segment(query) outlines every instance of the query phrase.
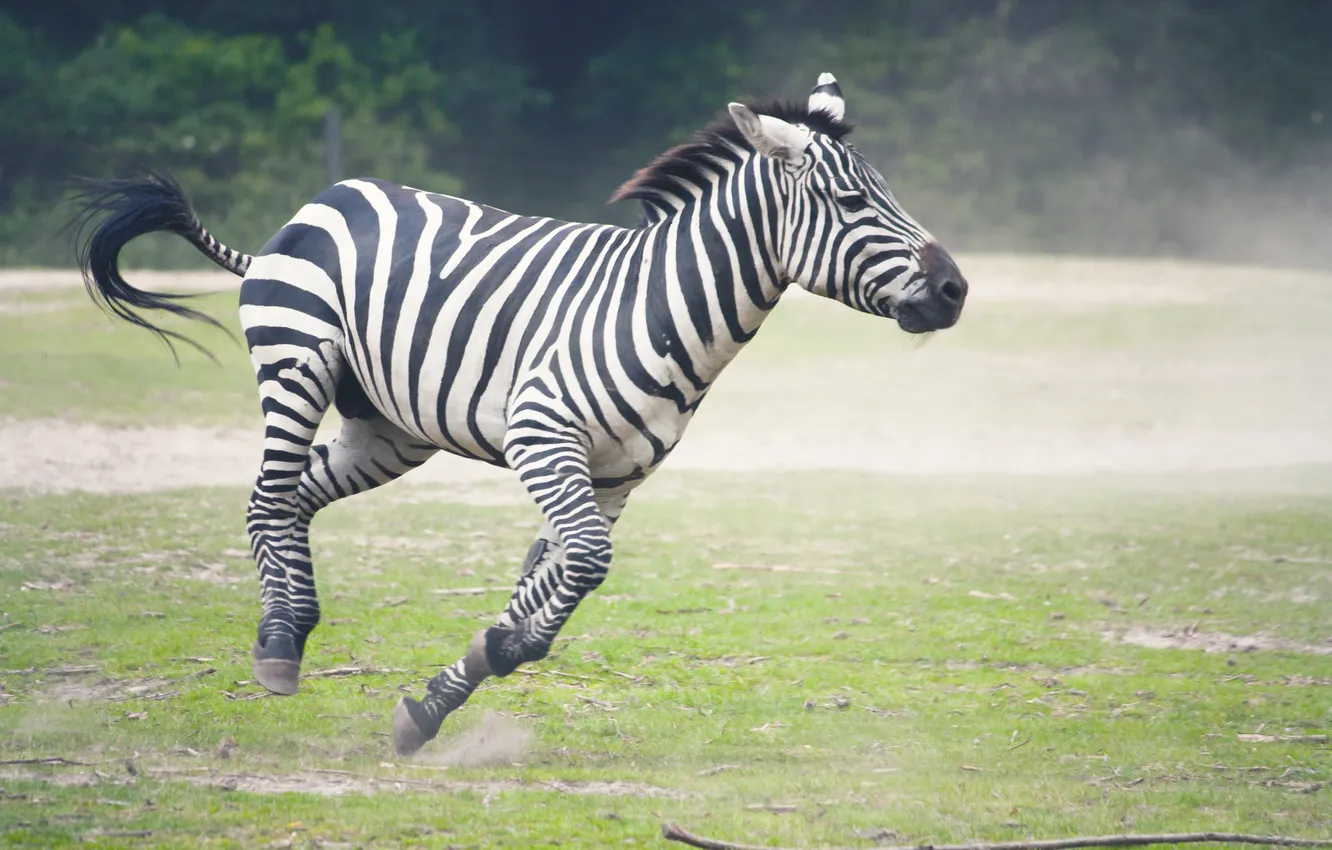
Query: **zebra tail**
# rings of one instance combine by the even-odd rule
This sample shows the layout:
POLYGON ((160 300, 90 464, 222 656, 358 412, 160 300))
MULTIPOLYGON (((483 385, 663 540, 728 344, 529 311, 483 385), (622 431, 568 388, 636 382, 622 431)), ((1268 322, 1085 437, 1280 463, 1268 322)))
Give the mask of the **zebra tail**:
POLYGON ((203 322, 225 331, 234 341, 236 336, 215 319, 180 302, 204 293, 148 292, 126 283, 119 268, 119 255, 126 244, 143 234, 166 231, 184 237, 216 264, 235 274, 244 275, 253 257, 223 246, 202 226, 185 192, 172 177, 153 171, 137 179, 79 180, 81 191, 74 199, 81 207, 69 225, 75 229, 75 251, 87 293, 105 312, 157 334, 179 363, 174 341, 185 343, 217 362, 210 351, 183 334, 158 325, 141 315, 138 310, 159 310, 187 319, 203 322))

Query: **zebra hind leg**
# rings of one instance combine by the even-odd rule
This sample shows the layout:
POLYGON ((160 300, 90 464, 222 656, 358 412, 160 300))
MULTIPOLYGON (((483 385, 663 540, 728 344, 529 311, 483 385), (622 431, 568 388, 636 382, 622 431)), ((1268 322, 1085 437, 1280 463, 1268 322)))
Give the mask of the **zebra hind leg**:
POLYGON ((318 426, 333 399, 345 363, 335 341, 327 340, 302 350, 292 345, 253 347, 251 354, 256 368, 265 423, 264 447, 259 476, 247 507, 247 530, 260 581, 262 613, 252 651, 254 679, 271 692, 287 696, 296 693, 305 634, 319 616, 313 586, 291 581, 293 575, 311 575, 308 540, 308 517, 303 521, 298 494, 318 426), (280 351, 283 357, 266 363, 262 356, 269 351, 280 351))
POLYGON ((335 501, 373 489, 394 480, 421 465, 439 450, 436 446, 423 442, 389 422, 369 402, 353 378, 346 374, 338 384, 337 407, 343 418, 340 434, 328 443, 314 446, 298 486, 296 540, 300 545, 299 557, 292 558, 288 565, 288 583, 296 616, 298 654, 302 656, 306 641, 319 622, 320 614, 308 544, 309 523, 317 512, 335 501), (362 403, 354 401, 358 395, 362 403))

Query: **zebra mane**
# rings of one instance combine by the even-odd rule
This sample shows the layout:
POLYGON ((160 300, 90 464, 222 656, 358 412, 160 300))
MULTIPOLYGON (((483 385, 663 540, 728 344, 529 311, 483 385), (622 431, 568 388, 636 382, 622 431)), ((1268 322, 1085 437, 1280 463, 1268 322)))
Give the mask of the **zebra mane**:
MULTIPOLYGON (((704 128, 695 133, 691 141, 665 151, 618 188, 610 199, 610 203, 628 199, 642 200, 648 208, 648 222, 660 217, 657 204, 677 195, 680 185, 705 179, 716 172, 708 163, 720 156, 732 156, 733 148, 752 149, 727 111, 723 111, 704 128)), ((813 131, 840 141, 849 135, 853 126, 821 110, 810 111, 806 105, 773 99, 744 101, 756 114, 772 116, 793 124, 803 124, 813 131)))

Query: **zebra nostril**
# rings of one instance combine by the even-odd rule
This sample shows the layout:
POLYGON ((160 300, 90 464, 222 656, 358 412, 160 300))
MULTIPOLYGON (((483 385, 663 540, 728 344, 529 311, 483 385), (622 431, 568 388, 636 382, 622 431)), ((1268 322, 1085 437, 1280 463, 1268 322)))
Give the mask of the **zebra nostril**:
POLYGON ((964 292, 960 284, 953 280, 947 280, 939 287, 940 294, 947 300, 953 302, 959 302, 963 299, 964 292))

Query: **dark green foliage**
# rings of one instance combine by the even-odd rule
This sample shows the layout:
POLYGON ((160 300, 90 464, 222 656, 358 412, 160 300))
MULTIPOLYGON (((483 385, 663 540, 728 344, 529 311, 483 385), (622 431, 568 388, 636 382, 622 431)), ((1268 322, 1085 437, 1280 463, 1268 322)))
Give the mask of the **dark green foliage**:
MULTIPOLYGON (((50 0, 0 12, 0 263, 68 263, 68 245, 56 234, 63 180, 69 175, 125 176, 141 165, 173 170, 189 189, 206 222, 227 242, 251 251, 324 184, 322 116, 331 105, 343 112, 343 175, 368 174, 484 200, 512 209, 569 218, 634 221, 637 211, 603 206, 618 182, 742 95, 801 95, 819 71, 832 70, 844 83, 859 146, 881 165, 909 209, 951 245, 965 248, 1185 254, 1309 264, 1332 260, 1319 235, 1332 215, 1332 182, 1323 176, 1332 124, 1332 5, 1316 0, 879 0, 628 3, 594 0, 545 3, 404 0, 392 3, 295 1, 182 4, 137 0, 103 3, 50 0)), ((184 245, 132 257, 161 265, 195 261, 184 245)))
MULTIPOLYGON (((189 190, 207 221, 229 242, 254 250, 301 205, 324 186, 323 117, 329 106, 340 108, 344 141, 343 168, 348 175, 384 173, 409 184, 459 192, 462 181, 438 163, 445 146, 458 140, 459 128, 445 113, 464 104, 453 79, 424 60, 411 32, 380 34, 366 60, 355 54, 330 23, 320 23, 299 38, 295 51, 270 34, 223 35, 191 27, 154 13, 129 26, 113 27, 78 54, 60 60, 41 54, 37 37, 0 15, 0 42, 6 78, 15 82, 3 86, 0 126, 5 163, 16 163, 0 176, 0 203, 10 215, 0 218, 0 262, 60 261, 64 243, 45 240, 68 211, 53 209, 63 180, 69 175, 124 176, 146 167, 171 170, 189 190)), ((498 96, 522 100, 525 90, 500 76, 498 96)), ((193 256, 183 245, 173 258, 193 256)))

